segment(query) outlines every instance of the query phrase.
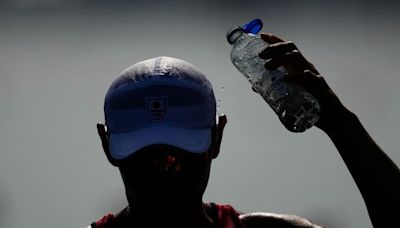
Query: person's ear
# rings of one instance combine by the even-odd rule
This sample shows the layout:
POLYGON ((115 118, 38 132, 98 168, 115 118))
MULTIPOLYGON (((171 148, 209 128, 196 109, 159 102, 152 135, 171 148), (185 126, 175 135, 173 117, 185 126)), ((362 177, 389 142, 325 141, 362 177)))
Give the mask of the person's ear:
POLYGON ((98 134, 101 140, 103 149, 109 162, 114 166, 118 166, 118 162, 111 156, 109 148, 109 139, 107 131, 106 125, 102 123, 97 123, 97 128, 98 134))
POLYGON ((218 122, 214 130, 213 134, 213 138, 211 154, 212 159, 215 159, 219 155, 220 149, 221 144, 223 135, 224 128, 227 122, 227 118, 224 114, 218 117, 218 122))

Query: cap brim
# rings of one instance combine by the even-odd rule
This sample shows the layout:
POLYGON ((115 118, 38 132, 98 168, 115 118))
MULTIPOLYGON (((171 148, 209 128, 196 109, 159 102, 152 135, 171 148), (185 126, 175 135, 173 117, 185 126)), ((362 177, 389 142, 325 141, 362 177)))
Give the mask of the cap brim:
POLYGON ((203 153, 207 151, 211 145, 212 131, 210 128, 194 129, 189 129, 166 126, 154 126, 130 132, 120 133, 111 133, 109 139, 109 144, 111 156, 115 159, 124 159, 141 149, 147 146, 157 144, 164 144, 177 147, 192 153, 203 153))

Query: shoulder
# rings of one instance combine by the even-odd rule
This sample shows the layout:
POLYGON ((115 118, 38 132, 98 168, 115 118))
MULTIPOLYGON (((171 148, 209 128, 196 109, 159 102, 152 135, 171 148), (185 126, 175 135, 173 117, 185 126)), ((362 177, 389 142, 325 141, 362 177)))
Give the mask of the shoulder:
POLYGON ((97 221, 92 223, 90 226, 86 227, 87 228, 107 228, 126 227, 127 225, 127 218, 126 214, 128 209, 128 207, 126 207, 118 213, 114 215, 113 213, 109 213, 102 217, 98 220, 97 221))
POLYGON ((112 224, 115 222, 115 218, 114 214, 110 213, 108 213, 95 222, 94 222, 89 226, 85 228, 104 228, 111 227, 115 224, 112 224))
POLYGON ((261 212, 257 212, 253 213, 245 213, 240 215, 239 218, 246 228, 261 228, 270 227, 285 228, 289 228, 293 227, 294 228, 298 227, 305 228, 322 228, 322 226, 317 225, 306 219, 295 215, 280 214, 261 212))

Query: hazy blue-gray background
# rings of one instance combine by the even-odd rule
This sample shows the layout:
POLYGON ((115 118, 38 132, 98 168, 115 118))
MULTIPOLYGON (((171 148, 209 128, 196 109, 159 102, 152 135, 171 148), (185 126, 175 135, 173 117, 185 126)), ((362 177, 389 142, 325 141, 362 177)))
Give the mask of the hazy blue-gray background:
POLYGON ((230 47, 225 40, 225 32, 232 24, 242 24, 256 17, 262 18, 265 24, 263 31, 271 32, 293 41, 316 66, 346 106, 356 113, 369 132, 396 163, 400 165, 400 122, 400 85, 399 4, 392 1, 198 1, 135 1, 0 0, 0 11, 0 227, 9 228, 32 227, 83 227, 108 212, 117 212, 126 204, 124 191, 118 170, 107 163, 98 139, 95 124, 104 119, 102 109, 104 95, 108 86, 119 72, 137 61, 161 55, 177 57, 191 62, 208 75, 213 84, 220 107, 219 112, 227 114, 228 120, 220 157, 214 162, 210 181, 204 200, 231 204, 241 211, 264 211, 295 214, 306 217, 329 227, 371 227, 366 209, 354 182, 329 138, 315 127, 302 134, 291 133, 284 129, 273 112, 258 95, 252 92, 248 83, 235 69, 229 59, 230 47))

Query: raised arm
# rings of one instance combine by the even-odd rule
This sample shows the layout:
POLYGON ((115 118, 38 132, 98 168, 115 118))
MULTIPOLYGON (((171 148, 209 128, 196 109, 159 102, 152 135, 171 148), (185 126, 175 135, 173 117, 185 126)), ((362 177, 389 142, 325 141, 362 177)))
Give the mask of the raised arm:
POLYGON ((400 212, 400 170, 396 165, 373 140, 361 124, 356 115, 343 106, 340 101, 321 76, 312 64, 308 62, 293 43, 289 41, 285 41, 271 34, 262 34, 261 37, 267 42, 272 44, 259 54, 260 57, 267 60, 265 66, 268 69, 274 69, 280 66, 284 66, 289 70, 289 74, 285 77, 285 81, 305 87, 305 89, 315 96, 321 107, 321 114, 316 126, 322 130, 330 137, 340 154, 358 187, 366 204, 371 221, 374 227, 399 227, 400 221, 396 218, 400 212))

